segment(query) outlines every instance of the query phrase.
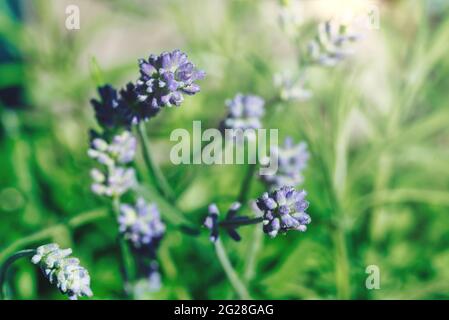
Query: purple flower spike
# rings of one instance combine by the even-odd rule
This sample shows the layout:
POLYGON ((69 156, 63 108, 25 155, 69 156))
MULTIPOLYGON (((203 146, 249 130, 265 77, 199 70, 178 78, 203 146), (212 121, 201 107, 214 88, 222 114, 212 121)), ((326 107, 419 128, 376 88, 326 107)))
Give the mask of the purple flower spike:
POLYGON ((222 126, 226 129, 258 129, 262 127, 261 119, 265 112, 264 108, 265 102, 261 97, 253 95, 248 95, 238 94, 231 100, 225 101, 229 111, 226 119, 223 121, 222 126))
POLYGON ((100 99, 92 99, 91 103, 95 111, 95 115, 98 123, 104 128, 108 129, 121 128, 129 128, 131 124, 132 118, 125 103, 122 98, 118 95, 117 90, 110 85, 106 85, 98 88, 100 99))
POLYGON ((120 232, 124 233, 125 238, 131 241, 135 248, 150 247, 155 247, 162 238, 165 232, 165 226, 161 219, 157 206, 154 204, 147 204, 143 198, 139 198, 134 206, 127 204, 122 204, 120 207, 120 214, 118 220, 120 232))
POLYGON ((279 233, 285 233, 289 230, 295 230, 303 232, 307 230, 307 225, 311 222, 311 218, 305 211, 308 207, 308 203, 305 199, 306 193, 305 191, 297 191, 292 187, 284 186, 268 194, 268 193, 263 194, 256 202, 258 207, 263 213, 263 231, 273 239, 279 233))
POLYGON ((204 221, 204 226, 208 229, 210 230, 210 240, 213 242, 217 241, 219 228, 218 227, 218 220, 219 212, 218 207, 214 204, 210 204, 208 208, 208 215, 204 221))
MULTIPOLYGON (((218 239, 219 229, 219 223, 218 218, 220 213, 218 208, 215 203, 209 205, 208 210, 208 214, 204 221, 203 225, 210 230, 210 241, 215 243, 218 239)), ((230 207, 227 214, 225 221, 231 221, 234 219, 238 219, 238 217, 236 218, 237 213, 241 206, 240 202, 234 202, 230 207)), ((229 235, 236 241, 240 241, 240 236, 234 228, 231 227, 226 230, 229 235)))
POLYGON ((278 188, 285 185, 294 186, 298 186, 304 182, 304 178, 302 173, 307 166, 307 163, 310 157, 306 142, 301 142, 295 145, 290 137, 287 137, 284 142, 284 146, 273 146, 271 149, 271 159, 278 159, 278 171, 273 175, 264 175, 260 178, 269 186, 271 190, 278 188))
POLYGON ((148 107, 154 111, 166 106, 180 106, 184 99, 183 94, 192 95, 200 91, 200 86, 194 82, 201 80, 205 77, 205 72, 196 68, 194 64, 189 61, 187 55, 179 50, 175 50, 171 52, 164 52, 158 56, 152 55, 147 60, 143 59, 139 60, 140 73, 141 75, 136 84, 135 92, 136 92, 138 101, 143 105, 148 107))

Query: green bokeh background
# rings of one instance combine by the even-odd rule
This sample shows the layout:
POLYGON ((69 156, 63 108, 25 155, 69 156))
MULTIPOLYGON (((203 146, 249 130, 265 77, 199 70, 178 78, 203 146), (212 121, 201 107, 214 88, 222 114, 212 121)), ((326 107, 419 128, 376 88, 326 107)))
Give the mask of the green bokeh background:
MULTIPOLYGON (((51 242, 70 247, 90 272, 95 299, 123 299, 118 250, 115 239, 118 225, 108 214, 109 203, 91 194, 89 171, 94 163, 87 157, 88 129, 98 127, 88 100, 96 95, 95 71, 98 67, 109 84, 120 86, 138 77, 137 58, 180 47, 207 75, 200 94, 187 98, 181 108, 167 109, 147 124, 154 147, 154 154, 177 195, 177 204, 188 219, 200 223, 210 202, 215 201, 224 210, 237 195, 247 166, 175 166, 169 162, 170 132, 177 128, 192 129, 192 120, 201 120, 204 128, 216 127, 226 112, 224 101, 239 92, 258 94, 268 99, 276 94, 272 75, 283 70, 295 70, 301 50, 313 35, 316 24, 344 4, 329 6, 327 1, 302 1, 305 5, 303 26, 296 41, 281 30, 278 21, 280 3, 268 0, 89 0, 11 0, 0 2, 0 263, 13 252, 51 242), (65 9, 68 4, 77 4, 81 12, 81 30, 65 29, 65 9)), ((404 1, 377 1, 380 11, 380 30, 369 30, 356 47, 355 56, 335 68, 312 67, 307 73, 307 85, 315 94, 309 102, 279 103, 269 109, 270 127, 279 129, 280 137, 290 136, 308 141, 312 154, 304 186, 308 193, 312 223, 306 233, 292 233, 272 239, 263 236, 253 272, 248 272, 248 257, 259 234, 255 226, 241 228, 243 240, 237 244, 224 235, 222 239, 233 264, 254 298, 267 299, 444 299, 449 297, 449 107, 448 103, 449 71, 449 11, 444 1, 404 1), (367 291, 365 268, 377 264, 381 273, 381 289, 367 291)), ((186 236, 169 225, 158 254, 163 284, 162 289, 138 297, 151 299, 224 299, 237 297, 226 277, 205 231, 198 237, 186 236)), ((21 259, 10 271, 10 286, 15 299, 64 299, 30 262, 21 259)), ((255 181, 249 198, 255 198, 264 191, 263 185, 255 181)), ((164 201, 150 195, 149 199, 160 203, 163 218, 167 214, 164 201)), ((145 174, 140 154, 137 160, 141 176, 145 174)))

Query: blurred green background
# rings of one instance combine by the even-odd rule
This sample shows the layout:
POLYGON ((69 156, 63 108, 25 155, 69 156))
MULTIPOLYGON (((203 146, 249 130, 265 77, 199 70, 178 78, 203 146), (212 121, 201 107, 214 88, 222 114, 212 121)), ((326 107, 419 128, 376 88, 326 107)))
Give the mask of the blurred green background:
MULTIPOLYGON (((137 59, 176 48, 185 51, 196 65, 207 72, 207 79, 201 82, 202 93, 187 99, 180 109, 170 108, 148 123, 149 131, 156 149, 155 155, 177 196, 177 204, 188 218, 200 223, 210 202, 216 201, 223 210, 237 195, 246 166, 174 166, 169 162, 170 132, 177 127, 191 130, 193 120, 203 120, 203 127, 216 127, 226 113, 224 101, 239 92, 258 94, 268 99, 276 94, 272 76, 279 71, 296 69, 301 50, 313 34, 317 23, 351 6, 352 1, 301 1, 301 35, 293 39, 279 24, 280 2, 272 0, 33 0, 2 0, 0 6, 0 263, 12 252, 54 241, 65 247, 71 247, 91 274, 94 299, 123 299, 116 241, 117 224, 108 214, 108 203, 91 194, 89 171, 93 164, 86 154, 89 143, 88 130, 97 126, 89 100, 97 94, 91 71, 99 65, 107 82, 119 86, 138 78, 137 59), (81 30, 67 30, 65 9, 68 4, 78 4, 81 14, 81 30)), ((334 68, 311 68, 307 74, 307 84, 315 96, 307 102, 283 103, 268 111, 272 128, 279 128, 281 138, 290 135, 299 140, 307 138, 312 153, 304 186, 309 193, 311 224, 307 233, 289 233, 274 239, 262 238, 254 266, 249 268, 248 252, 256 240, 260 226, 242 227, 243 242, 237 243, 222 237, 233 264, 246 283, 253 297, 263 299, 394 299, 449 299, 449 107, 448 102, 449 72, 449 11, 446 1, 418 1, 377 1, 380 11, 380 30, 368 30, 356 47, 354 57, 334 68), (366 290, 367 265, 378 265, 381 275, 381 289, 366 290)), ((142 294, 139 298, 158 299, 223 299, 236 297, 216 257, 206 231, 198 238, 185 236, 169 226, 158 253, 163 285, 160 291, 142 294)), ((13 267, 12 288, 17 299, 59 299, 63 298, 42 276, 37 268, 27 261, 21 261, 13 267)), ((259 196, 265 189, 257 180, 251 192, 251 199, 259 196)))

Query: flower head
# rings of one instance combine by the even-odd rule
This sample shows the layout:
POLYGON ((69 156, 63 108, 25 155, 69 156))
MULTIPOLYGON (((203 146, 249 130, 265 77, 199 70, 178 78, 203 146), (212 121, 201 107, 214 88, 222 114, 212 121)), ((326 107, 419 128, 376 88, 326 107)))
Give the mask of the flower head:
POLYGON ((111 129, 123 127, 129 127, 131 123, 132 119, 128 110, 128 108, 117 92, 111 85, 105 85, 98 88, 100 99, 92 99, 91 103, 95 111, 95 115, 98 122, 103 128, 111 129))
POLYGON ((69 257, 72 253, 72 249, 60 249, 57 244, 47 244, 37 248, 36 253, 31 260, 33 264, 38 264, 50 283, 55 284, 61 292, 68 295, 69 299, 75 300, 79 297, 86 296, 91 297, 93 294, 90 288, 90 277, 88 271, 83 267, 79 265, 79 260, 73 257, 69 257))
POLYGON ((131 82, 124 87, 124 88, 120 90, 120 94, 123 100, 127 104, 128 111, 131 115, 131 124, 137 124, 142 121, 146 121, 151 118, 157 115, 161 109, 159 105, 153 104, 151 99, 149 99, 147 95, 142 93, 144 90, 142 85, 137 85, 131 82))
POLYGON ((136 91, 138 94, 138 100, 152 109, 158 109, 165 106, 180 106, 184 99, 184 94, 193 95, 200 91, 200 86, 195 82, 204 78, 205 72, 196 68, 194 64, 189 61, 187 55, 179 50, 175 50, 171 52, 164 52, 159 55, 150 55, 148 60, 143 59, 139 60, 140 73, 140 77, 136 84, 136 91))
POLYGON ((117 164, 126 164, 133 161, 136 153, 137 145, 137 140, 129 131, 125 130, 120 134, 116 135, 112 138, 112 142, 110 143, 103 139, 98 137, 93 139, 91 143, 91 147, 88 151, 88 155, 92 158, 103 164, 107 166, 113 166, 117 164))
POLYGON ((307 228, 307 224, 311 222, 310 216, 305 212, 308 207, 308 203, 305 199, 306 193, 305 191, 296 191, 294 187, 284 186, 270 193, 264 193, 261 197, 257 199, 257 206, 263 213, 263 231, 273 238, 280 232, 285 233, 289 230, 296 230, 304 232, 307 228))
POLYGON ((92 169, 90 173, 93 181, 91 188, 92 192, 98 195, 106 196, 111 197, 117 197, 122 195, 132 188, 136 185, 136 176, 134 168, 116 167, 111 167, 105 172, 102 171, 96 168, 92 169))
POLYGON ((295 145, 290 137, 285 138, 284 147, 276 146, 272 146, 270 152, 270 159, 276 159, 278 162, 278 169, 274 175, 261 175, 262 180, 270 186, 270 187, 275 189, 285 185, 296 186, 302 183, 304 179, 302 172, 306 167, 310 155, 307 149, 307 145, 304 141, 295 145))
POLYGON ((148 119, 157 115, 161 107, 168 106, 180 106, 184 99, 184 94, 193 95, 200 91, 200 86, 195 82, 204 78, 205 72, 196 68, 195 65, 188 60, 187 55, 179 50, 175 50, 171 52, 164 52, 159 55, 150 55, 149 60, 139 59, 140 78, 134 83, 130 82, 122 89, 119 92, 110 85, 101 86, 98 90, 100 95, 100 100, 92 99, 91 103, 94 107, 97 120, 102 127, 108 129, 120 128, 123 127, 128 128, 132 125, 148 119))
POLYGON ((128 239, 133 243, 134 247, 139 248, 146 246, 153 247, 157 245, 165 232, 165 226, 160 217, 159 210, 155 204, 148 204, 143 198, 139 198, 134 206, 127 204, 122 204, 120 207, 120 214, 118 219, 119 225, 119 229, 124 235, 128 239))
POLYGON ((210 204, 208 208, 208 214, 204 221, 204 226, 208 229, 210 230, 210 241, 215 242, 218 238, 219 227, 218 222, 219 210, 216 204, 210 204))
MULTIPOLYGON (((215 242, 218 240, 219 228, 219 222, 218 218, 220 213, 216 203, 211 203, 208 208, 208 214, 205 219, 203 224, 206 228, 210 230, 210 241, 215 242)), ((224 221, 231 221, 234 219, 238 221, 239 217, 234 218, 241 206, 240 202, 234 202, 230 207, 227 213, 226 220, 224 221)), ((238 241, 241 239, 239 234, 236 232, 235 228, 229 227, 231 228, 227 228, 227 232, 234 240, 238 241)))
POLYGON ((261 97, 253 95, 249 95, 237 94, 233 99, 225 101, 228 108, 228 113, 227 117, 222 124, 225 129, 258 129, 262 127, 261 119, 265 112, 264 107, 265 101, 261 97))
POLYGON ((305 101, 309 99, 312 95, 311 91, 304 88, 304 80, 301 78, 296 79, 292 77, 285 73, 281 73, 274 76, 274 84, 280 91, 279 96, 284 101, 305 101))
POLYGON ((318 34, 317 38, 309 43, 308 49, 311 60, 325 66, 333 66, 353 53, 350 47, 350 44, 358 40, 359 36, 349 31, 349 26, 344 25, 332 20, 320 24, 318 27, 318 34))
POLYGON ((92 139, 91 147, 88 151, 88 155, 104 166, 100 168, 93 168, 90 173, 93 181, 91 188, 94 193, 111 197, 120 196, 125 193, 130 189, 135 186, 136 182, 135 168, 129 168, 125 166, 134 160, 137 146, 137 140, 129 131, 125 130, 121 134, 115 135, 109 144, 105 139, 97 137, 92 139))

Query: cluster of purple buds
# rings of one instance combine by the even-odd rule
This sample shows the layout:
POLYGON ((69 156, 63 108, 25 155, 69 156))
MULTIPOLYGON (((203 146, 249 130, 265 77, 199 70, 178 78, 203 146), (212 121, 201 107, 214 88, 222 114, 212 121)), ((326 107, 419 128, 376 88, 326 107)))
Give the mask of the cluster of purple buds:
POLYGON ((359 39, 359 36, 349 31, 349 26, 344 25, 332 20, 320 24, 318 27, 318 34, 317 38, 311 41, 308 46, 309 56, 313 62, 326 66, 334 66, 338 63, 354 53, 350 45, 359 39))
POLYGON ((302 172, 306 168, 308 160, 310 156, 305 141, 295 145, 291 137, 287 137, 284 142, 284 146, 272 146, 270 152, 270 159, 277 159, 278 163, 278 169, 274 175, 262 175, 261 178, 271 189, 276 189, 286 185, 289 186, 297 186, 302 183, 303 183, 304 179, 302 172))
MULTIPOLYGON (((218 240, 220 223, 219 220, 219 215, 220 213, 216 203, 211 203, 208 208, 208 214, 204 221, 203 225, 210 231, 210 241, 215 242, 218 240)), ((231 237, 236 241, 240 241, 241 239, 240 235, 237 232, 235 227, 232 227, 232 221, 238 222, 238 221, 247 218, 245 217, 236 217, 236 215, 241 206, 240 202, 235 202, 231 204, 231 205, 227 213, 226 219, 223 221, 228 222, 228 226, 226 230, 231 237)))
POLYGON ((94 109, 97 121, 103 128, 111 130, 117 128, 130 128, 133 118, 133 116, 131 111, 126 103, 119 94, 116 89, 109 85, 105 85, 98 88, 98 92, 100 96, 99 100, 95 99, 91 99, 91 103, 94 109))
POLYGON ((184 100, 183 94, 193 95, 200 91, 200 87, 195 82, 204 78, 205 72, 196 68, 194 64, 189 61, 187 55, 179 50, 175 50, 171 52, 164 52, 158 56, 154 55, 150 55, 148 60, 140 59, 139 64, 141 76, 137 82, 136 86, 139 101, 149 104, 152 108, 157 109, 166 106, 179 106, 184 100))
POLYGON ((95 194, 113 197, 118 197, 125 193, 136 184, 135 172, 134 168, 127 167, 126 165, 133 161, 136 153, 137 143, 137 139, 128 131, 126 130, 119 134, 113 137, 109 144, 105 139, 97 137, 92 140, 91 147, 88 151, 88 155, 102 165, 101 169, 95 168, 91 170, 91 177, 93 181, 91 188, 95 194))
POLYGON ((273 239, 279 233, 285 233, 289 230, 306 231, 308 225, 311 221, 310 216, 305 212, 308 207, 308 203, 305 199, 306 195, 306 191, 296 191, 294 187, 284 186, 270 193, 264 193, 256 202, 258 207, 263 213, 263 231, 273 239))
POLYGON ((261 119, 265 112, 264 106, 266 102, 261 97, 253 95, 249 95, 237 94, 234 98, 226 101, 226 105, 228 108, 228 113, 227 117, 223 121, 221 126, 225 129, 239 129, 243 130, 250 129, 258 129, 262 127, 261 119))
POLYGON ((156 247, 163 236, 166 228, 164 224, 161 220, 159 210, 155 204, 148 204, 143 198, 139 198, 134 206, 127 204, 122 204, 120 207, 120 214, 118 219, 119 229, 126 239, 130 240, 135 248, 150 247, 156 247))
POLYGON ((119 92, 110 85, 106 85, 99 88, 100 100, 90 100, 93 105, 98 123, 104 128, 111 129, 123 127, 126 128, 155 116, 160 111, 161 107, 180 106, 184 99, 184 94, 193 95, 200 91, 200 87, 195 81, 203 79, 205 75, 204 71, 198 70, 193 63, 189 61, 187 55, 179 50, 175 50, 171 52, 164 52, 159 55, 152 55, 146 60, 143 59, 139 60, 140 77, 135 83, 128 83, 125 88, 121 89, 119 92))
POLYGON ((304 79, 300 77, 296 78, 292 77, 285 73, 279 73, 274 76, 274 84, 279 90, 279 97, 284 101, 300 101, 300 102, 309 100, 312 96, 312 92, 304 87, 304 79))
POLYGON ((91 147, 88 151, 88 155, 92 158, 97 160, 98 162, 107 166, 114 166, 117 164, 127 164, 133 161, 136 153, 137 144, 137 140, 130 132, 125 130, 121 134, 115 135, 112 139, 111 143, 106 142, 104 139, 97 137, 92 140, 91 147))
POLYGON ((31 260, 33 264, 38 264, 46 277, 52 284, 55 284, 62 293, 67 294, 70 300, 76 300, 80 297, 86 296, 91 297, 93 294, 90 288, 90 277, 88 271, 83 267, 79 265, 80 261, 76 258, 69 256, 73 253, 71 249, 60 249, 58 245, 53 243, 41 246, 37 248, 36 253, 31 260))

